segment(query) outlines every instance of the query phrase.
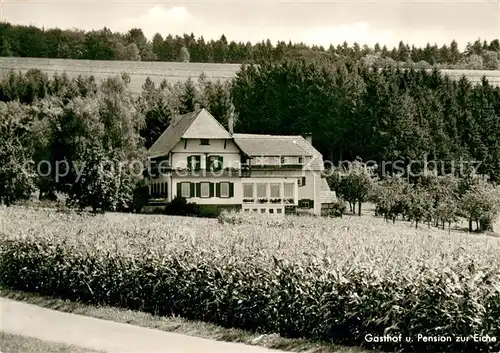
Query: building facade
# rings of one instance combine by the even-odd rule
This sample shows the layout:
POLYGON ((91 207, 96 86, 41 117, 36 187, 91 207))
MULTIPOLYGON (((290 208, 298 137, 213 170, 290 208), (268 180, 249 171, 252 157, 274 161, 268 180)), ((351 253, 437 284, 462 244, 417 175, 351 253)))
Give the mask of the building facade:
POLYGON ((211 208, 216 212, 228 208, 257 213, 280 214, 300 212, 307 212, 317 215, 321 214, 321 203, 333 202, 334 194, 330 192, 326 181, 321 176, 324 167, 322 157, 307 139, 301 136, 280 136, 249 134, 235 134, 232 130, 228 131, 205 109, 199 109, 193 112, 174 118, 171 124, 152 146, 148 152, 150 164, 150 205, 165 205, 178 195, 203 207, 211 208))

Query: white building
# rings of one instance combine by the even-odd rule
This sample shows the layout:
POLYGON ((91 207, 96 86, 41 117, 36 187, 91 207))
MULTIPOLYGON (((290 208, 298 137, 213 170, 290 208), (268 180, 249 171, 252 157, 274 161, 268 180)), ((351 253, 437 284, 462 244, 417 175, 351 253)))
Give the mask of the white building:
POLYGON ((206 208, 212 208, 216 213, 225 208, 241 209, 245 212, 270 213, 276 214, 293 213, 299 210, 317 215, 321 214, 322 203, 334 202, 334 193, 330 191, 326 182, 321 176, 324 169, 322 156, 312 145, 310 139, 307 140, 301 136, 281 136, 250 134, 237 134, 226 130, 206 109, 200 109, 193 112, 174 118, 171 124, 148 151, 152 174, 150 181, 150 205, 163 205, 179 195, 206 208))

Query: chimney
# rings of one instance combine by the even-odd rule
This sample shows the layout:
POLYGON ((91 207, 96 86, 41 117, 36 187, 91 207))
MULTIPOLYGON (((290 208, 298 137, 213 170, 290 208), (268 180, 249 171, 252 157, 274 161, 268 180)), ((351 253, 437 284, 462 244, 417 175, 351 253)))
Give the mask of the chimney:
POLYGON ((231 135, 233 135, 234 131, 234 118, 232 114, 230 114, 228 118, 228 130, 231 135))
POLYGON ((304 136, 304 137, 306 140, 307 141, 312 145, 312 133, 306 133, 304 136))
POLYGON ((235 113, 235 108, 233 104, 231 103, 229 108, 228 117, 227 124, 228 122, 228 131, 232 136, 234 132, 235 113))
POLYGON ((178 122, 180 118, 179 111, 179 110, 175 108, 171 110, 170 124, 173 126, 175 126, 178 122))

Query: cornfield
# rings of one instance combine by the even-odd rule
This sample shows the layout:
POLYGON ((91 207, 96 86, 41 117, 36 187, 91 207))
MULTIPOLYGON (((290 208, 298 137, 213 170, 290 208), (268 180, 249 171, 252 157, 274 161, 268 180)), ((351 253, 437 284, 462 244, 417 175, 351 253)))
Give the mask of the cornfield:
POLYGON ((228 220, 218 220, 144 215, 109 214, 96 216, 58 213, 53 210, 0 209, 0 286, 90 303, 116 306, 163 315, 172 315, 265 333, 277 333, 286 337, 300 337, 390 351, 449 352, 491 352, 500 350, 500 242, 497 238, 468 234, 453 234, 433 229, 417 230, 404 224, 387 225, 379 219, 359 218, 328 219, 289 217, 245 221, 245 216, 230 215, 228 220), (370 341, 367 337, 402 336, 401 340, 370 341))

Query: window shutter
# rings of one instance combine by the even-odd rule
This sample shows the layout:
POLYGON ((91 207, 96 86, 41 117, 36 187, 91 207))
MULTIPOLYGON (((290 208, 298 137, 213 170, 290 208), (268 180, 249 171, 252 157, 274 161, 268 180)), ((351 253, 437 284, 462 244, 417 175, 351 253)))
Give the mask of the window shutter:
POLYGON ((234 183, 229 183, 229 197, 233 197, 234 195, 234 183))
POLYGON ((218 164, 219 162, 218 169, 223 169, 223 158, 224 157, 220 156, 218 158, 218 164))
POLYGON ((302 186, 305 186, 306 184, 306 177, 302 177, 302 186))
POLYGON ((177 196, 182 196, 182 186, 180 182, 178 182, 177 185, 177 196))
POLYGON ((198 197, 201 197, 201 183, 196 183, 196 195, 194 196, 198 197))
POLYGON ((216 197, 220 197, 220 183, 216 183, 216 197))
POLYGON ((195 197, 195 183, 190 183, 190 197, 195 197))
POLYGON ((195 168, 196 170, 200 170, 201 168, 201 156, 197 156, 195 157, 196 159, 196 164, 195 168))
POLYGON ((214 197, 214 183, 210 183, 209 188, 210 197, 214 197))
POLYGON ((164 197, 168 197, 168 184, 166 181, 164 184, 164 197))
POLYGON ((191 169, 192 163, 191 165, 192 156, 188 156, 187 159, 187 165, 188 163, 187 169, 191 169))
POLYGON ((206 164, 205 169, 208 170, 212 170, 212 158, 211 156, 207 156, 206 159, 206 164))
POLYGON ((155 177, 158 176, 158 166, 156 161, 153 161, 151 164, 151 176, 155 177))

